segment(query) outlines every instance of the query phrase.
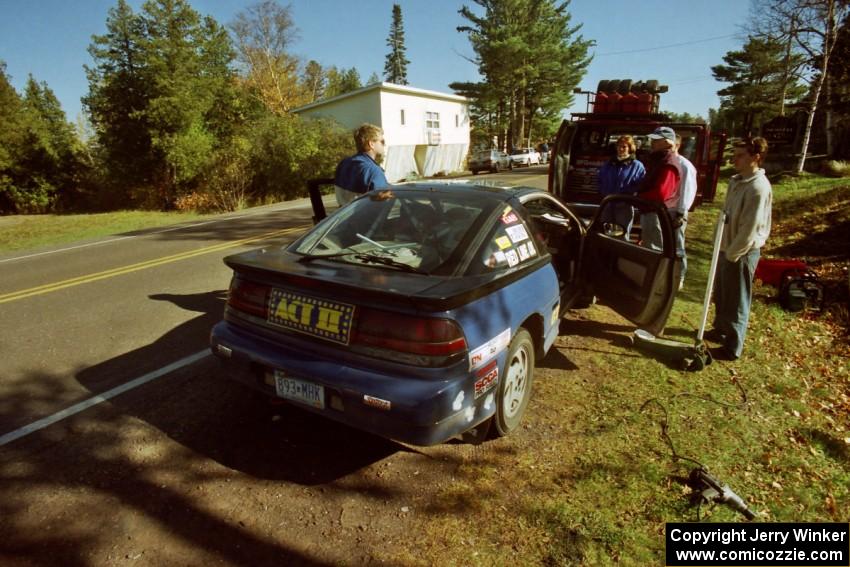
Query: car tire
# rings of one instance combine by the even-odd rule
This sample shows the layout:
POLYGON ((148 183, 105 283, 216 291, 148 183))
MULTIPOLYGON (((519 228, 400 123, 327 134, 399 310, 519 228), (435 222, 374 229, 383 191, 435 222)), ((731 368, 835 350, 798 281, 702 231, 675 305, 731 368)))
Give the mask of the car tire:
POLYGON ((521 422, 531 396, 535 364, 535 348, 530 334, 526 329, 520 328, 509 345, 505 368, 497 389, 496 410, 490 432, 495 437, 501 437, 507 435, 516 429, 521 422))
POLYGON ((493 168, 492 171, 492 172, 497 174, 500 172, 500 168, 498 163, 496 163, 493 168))
POLYGON ((471 170, 473 176, 478 174, 478 170, 471 170))
POLYGON ((609 80, 600 80, 598 84, 597 91, 598 92, 607 92, 610 84, 612 82, 609 80))

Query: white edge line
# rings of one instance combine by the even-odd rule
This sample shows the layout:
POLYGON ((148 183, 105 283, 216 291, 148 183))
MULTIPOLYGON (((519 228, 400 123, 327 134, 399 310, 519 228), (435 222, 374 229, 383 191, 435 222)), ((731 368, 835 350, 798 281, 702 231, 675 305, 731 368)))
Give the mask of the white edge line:
POLYGON ((182 367, 192 364, 206 357, 211 355, 210 349, 205 349, 116 387, 96 396, 90 398, 18 429, 0 436, 0 447, 40 430, 87 409, 154 380, 182 367))

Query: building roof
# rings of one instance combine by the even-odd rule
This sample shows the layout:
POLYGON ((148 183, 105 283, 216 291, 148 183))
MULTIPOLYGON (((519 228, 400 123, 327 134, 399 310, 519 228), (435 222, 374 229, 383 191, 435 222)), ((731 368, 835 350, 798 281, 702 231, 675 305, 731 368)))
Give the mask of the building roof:
POLYGON ((329 98, 319 100, 309 104, 293 109, 292 112, 297 113, 322 106, 348 98, 354 97, 372 91, 377 90, 422 97, 427 98, 433 98, 450 101, 464 103, 468 101, 467 97, 453 94, 444 93, 385 82, 381 82, 367 85, 358 89, 329 98))

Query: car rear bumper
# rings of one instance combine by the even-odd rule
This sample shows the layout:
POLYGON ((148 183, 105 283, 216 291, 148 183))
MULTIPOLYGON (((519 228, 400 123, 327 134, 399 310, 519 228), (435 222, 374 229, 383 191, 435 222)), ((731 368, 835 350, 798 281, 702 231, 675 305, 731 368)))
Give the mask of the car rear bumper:
POLYGON ((272 377, 274 370, 282 371, 286 376, 320 385, 324 387, 325 407, 320 409, 292 401, 306 410, 381 436, 416 445, 431 445, 443 442, 490 418, 495 410, 495 388, 475 400, 474 391, 475 377, 469 372, 467 359, 448 368, 434 369, 412 368, 408 376, 397 371, 403 366, 389 363, 383 369, 380 362, 371 367, 358 366, 355 361, 348 361, 295 349, 283 342, 270 340, 223 320, 211 331, 211 350, 222 362, 230 378, 273 398, 278 398, 272 377))

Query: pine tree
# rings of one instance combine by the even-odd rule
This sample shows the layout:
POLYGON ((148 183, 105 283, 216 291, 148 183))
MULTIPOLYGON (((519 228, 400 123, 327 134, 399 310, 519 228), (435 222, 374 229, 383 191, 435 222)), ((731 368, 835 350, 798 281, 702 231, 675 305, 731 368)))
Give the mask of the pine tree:
POLYGON ((104 166, 107 179, 112 181, 107 189, 112 193, 112 202, 117 205, 123 203, 134 188, 147 185, 154 165, 145 112, 152 94, 144 73, 143 50, 144 34, 143 23, 125 0, 118 0, 117 5, 109 10, 106 22, 106 34, 93 36, 88 51, 95 65, 85 67, 90 91, 81 99, 89 114, 96 134, 97 152, 104 166))
POLYGON ((326 82, 324 71, 321 65, 316 60, 310 60, 305 67, 302 79, 304 90, 306 94, 306 102, 310 103, 324 97, 325 84, 326 82))
POLYGON ((96 66, 88 70, 91 91, 84 101, 90 111, 107 166, 117 186, 129 187, 145 206, 170 207, 181 192, 191 190, 212 162, 215 149, 225 143, 238 117, 231 65, 233 54, 226 31, 210 18, 203 18, 191 8, 186 0, 148 0, 136 16, 124 0, 119 0, 117 8, 110 10, 106 35, 94 37, 90 50, 96 66))
POLYGON ((326 99, 355 90, 362 87, 360 76, 355 67, 348 69, 338 69, 334 66, 330 66, 325 73, 326 85, 324 93, 326 99))
POLYGON ((16 198, 20 174, 19 157, 24 143, 26 130, 22 100, 11 84, 6 72, 6 63, 0 60, 0 122, 4 125, 0 130, 0 213, 8 213, 17 211, 16 198))
POLYGON ((570 26, 569 1, 541 0, 474 0, 485 12, 480 16, 464 5, 459 12, 470 24, 456 28, 468 34, 483 81, 476 83, 451 83, 449 88, 471 98, 472 120, 486 131, 486 139, 498 138, 500 147, 531 145, 535 139, 545 139, 552 135, 560 122, 560 114, 573 100, 572 90, 578 84, 590 61, 587 52, 592 43, 576 35, 581 26, 570 26))
POLYGON ((402 85, 408 85, 407 74, 407 66, 409 62, 405 56, 404 33, 401 9, 400 5, 394 3, 392 13, 392 23, 389 35, 386 43, 390 50, 386 57, 384 73, 387 82, 402 85))
MULTIPOLYGON (((785 45, 778 40, 751 36, 741 50, 731 51, 722 57, 726 65, 716 65, 711 68, 714 78, 730 85, 718 91, 721 101, 721 111, 727 121, 731 121, 737 126, 735 134, 746 135, 757 131, 762 121, 778 114, 785 102, 794 102, 805 94, 805 89, 794 80, 785 85, 785 45)), ((795 55, 791 65, 798 66, 802 64, 801 57, 795 55)))

